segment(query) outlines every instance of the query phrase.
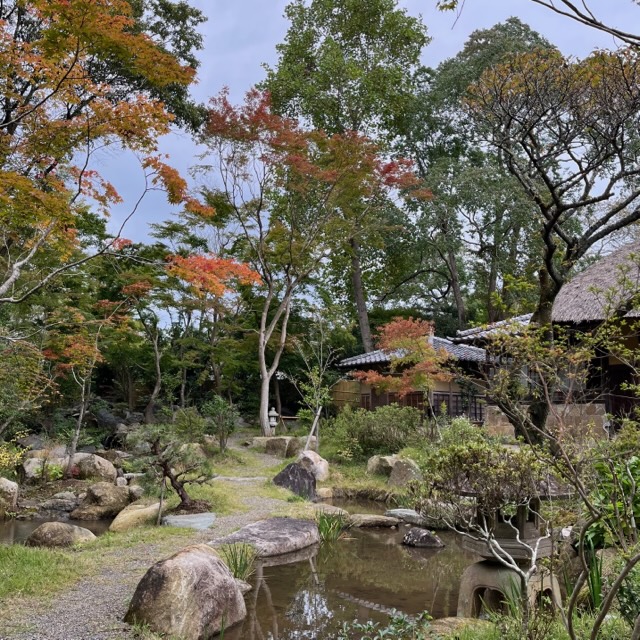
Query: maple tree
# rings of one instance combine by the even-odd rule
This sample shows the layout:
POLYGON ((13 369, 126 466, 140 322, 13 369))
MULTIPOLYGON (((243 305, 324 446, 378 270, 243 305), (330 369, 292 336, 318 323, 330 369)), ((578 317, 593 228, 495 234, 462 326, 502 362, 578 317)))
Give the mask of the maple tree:
MULTIPOLYGON (((155 154, 157 138, 168 132, 172 117, 161 102, 142 89, 114 90, 116 84, 122 88, 123 76, 144 78, 148 87, 188 86, 194 79, 194 69, 180 62, 146 33, 137 29, 131 3, 124 0, 28 0, 0 4, 0 86, 3 97, 0 108, 0 303, 17 303, 27 298, 57 275, 83 263, 92 256, 77 254, 79 230, 90 215, 87 203, 92 202, 99 214, 106 215, 110 206, 121 201, 117 191, 90 166, 93 155, 108 146, 125 148, 140 154, 150 189, 177 178, 155 154)), ((177 193, 172 183, 166 185, 174 198, 177 193)), ((111 246, 107 241, 97 252, 103 252, 111 246)))
POLYGON ((287 331, 293 298, 309 282, 309 278, 353 230, 354 218, 340 214, 355 201, 361 203, 362 210, 373 207, 393 190, 408 189, 418 198, 421 194, 409 163, 402 161, 387 162, 380 157, 378 146, 354 131, 330 136, 316 130, 305 130, 295 120, 272 113, 269 93, 252 90, 241 107, 232 106, 225 91, 211 101, 209 116, 202 141, 208 148, 207 159, 214 163, 200 168, 205 173, 213 172, 212 185, 207 185, 209 202, 230 222, 234 224, 242 239, 236 243, 239 256, 260 276, 263 299, 258 332, 258 354, 261 376, 260 419, 263 430, 268 433, 269 384, 277 369, 287 341, 287 331), (268 350, 273 354, 268 362, 268 350))
MULTIPOLYGON (((433 383, 438 380, 447 381, 452 378, 452 373, 446 367, 449 356, 444 349, 435 349, 431 339, 434 334, 433 322, 421 319, 397 317, 380 328, 377 346, 390 356, 390 367, 388 373, 373 370, 352 372, 354 377, 378 389, 389 390, 397 393, 401 398, 414 391, 423 391, 427 403, 429 391, 433 389, 433 383)), ((437 408, 431 407, 432 414, 435 415, 437 408)))

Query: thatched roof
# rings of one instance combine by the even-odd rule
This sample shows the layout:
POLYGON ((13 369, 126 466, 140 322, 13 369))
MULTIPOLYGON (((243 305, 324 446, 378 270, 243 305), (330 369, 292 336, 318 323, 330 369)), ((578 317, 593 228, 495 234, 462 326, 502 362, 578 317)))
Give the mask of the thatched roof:
POLYGON ((552 314, 553 322, 578 324, 587 322, 603 320, 612 313, 621 309, 627 310, 627 315, 640 316, 640 309, 632 310, 627 308, 640 291, 640 241, 634 241, 605 256, 580 273, 562 287, 554 303, 552 314))
MULTIPOLYGON (((553 323, 577 324, 601 321, 613 313, 622 310, 627 317, 640 317, 640 308, 630 308, 640 295, 640 239, 621 247, 596 262, 577 275, 562 287, 554 303, 552 317, 553 323)), ((457 332, 453 340, 457 343, 482 343, 500 333, 506 332, 515 334, 530 323, 532 314, 527 314, 506 320, 457 332)))

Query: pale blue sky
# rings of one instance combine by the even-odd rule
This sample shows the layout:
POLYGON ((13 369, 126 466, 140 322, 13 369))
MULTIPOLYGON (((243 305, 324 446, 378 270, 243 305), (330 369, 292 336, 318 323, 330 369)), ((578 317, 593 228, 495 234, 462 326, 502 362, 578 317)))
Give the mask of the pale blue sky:
MULTIPOLYGON (((205 41, 198 83, 193 89, 194 96, 202 102, 228 85, 234 101, 241 101, 244 93, 264 76, 262 63, 275 64, 275 46, 284 39, 288 25, 283 15, 287 0, 191 0, 191 4, 202 10, 209 19, 201 28, 205 41)), ((514 15, 545 36, 567 55, 583 56, 595 48, 615 48, 616 44, 612 38, 562 17, 528 0, 467 0, 459 18, 452 14, 435 11, 436 0, 402 0, 399 4, 413 15, 421 14, 433 40, 423 53, 423 62, 431 67, 457 53, 473 30, 489 27, 514 15)), ((113 151, 98 159, 98 167, 114 184, 125 200, 124 204, 113 210, 110 226, 114 230, 128 212, 143 187, 142 173, 135 158, 113 151)), ((590 0, 589 5, 600 19, 635 32, 640 31, 640 8, 630 0, 590 0)), ((162 220, 169 215, 170 208, 159 194, 150 194, 127 226, 123 236, 137 240, 145 239, 149 222, 162 220)), ((179 132, 161 141, 161 150, 171 156, 171 163, 185 174, 196 162, 197 149, 188 135, 179 132)))

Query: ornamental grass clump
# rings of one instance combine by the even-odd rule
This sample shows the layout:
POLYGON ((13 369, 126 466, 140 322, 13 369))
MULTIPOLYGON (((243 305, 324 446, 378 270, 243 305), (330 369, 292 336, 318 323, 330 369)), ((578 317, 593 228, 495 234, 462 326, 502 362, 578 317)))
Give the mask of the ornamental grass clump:
POLYGON ((255 568, 254 564, 257 556, 255 549, 250 545, 242 543, 233 543, 219 548, 220 554, 234 577, 241 580, 246 581, 253 575, 255 568))
POLYGON ((316 522, 318 527, 320 538, 322 542, 332 542, 341 538, 344 534, 349 525, 348 517, 341 513, 329 513, 325 511, 319 511, 316 515, 316 522))

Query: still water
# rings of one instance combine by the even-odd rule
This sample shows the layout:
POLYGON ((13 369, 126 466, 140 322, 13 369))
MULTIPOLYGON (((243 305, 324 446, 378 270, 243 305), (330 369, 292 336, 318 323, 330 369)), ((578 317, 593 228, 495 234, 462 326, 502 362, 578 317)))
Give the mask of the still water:
POLYGON ((432 550, 408 548, 400 544, 406 528, 402 526, 399 531, 386 529, 370 530, 352 530, 341 540, 305 550, 288 564, 268 566, 283 559, 271 558, 259 565, 251 581, 254 589, 245 596, 248 614, 244 622, 225 633, 225 640, 320 640, 334 637, 344 621, 371 620, 385 622, 392 608, 412 615, 427 609, 434 618, 456 615, 459 581, 464 569, 479 558, 462 549, 454 534, 444 533, 440 536, 447 545, 443 550, 432 550))
MULTIPOLYGON (((52 520, 16 520, 0 521, 0 544, 23 544, 32 532, 43 523, 53 521, 52 520)), ((108 530, 111 520, 86 521, 70 520, 60 520, 61 522, 82 527, 90 530, 96 535, 100 535, 108 530)))

